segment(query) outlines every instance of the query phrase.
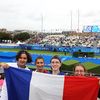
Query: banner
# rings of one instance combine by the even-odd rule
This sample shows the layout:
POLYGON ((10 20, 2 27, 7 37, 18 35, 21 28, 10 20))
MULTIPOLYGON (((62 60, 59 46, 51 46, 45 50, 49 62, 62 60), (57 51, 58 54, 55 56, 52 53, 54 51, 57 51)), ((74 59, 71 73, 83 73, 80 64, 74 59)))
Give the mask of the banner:
POLYGON ((8 68, 10 69, 5 70, 5 74, 6 78, 7 88, 8 100, 97 100, 97 98, 99 87, 99 80, 97 78, 91 77, 84 77, 72 76, 54 75, 41 73, 28 71, 20 69, 12 68, 8 68))

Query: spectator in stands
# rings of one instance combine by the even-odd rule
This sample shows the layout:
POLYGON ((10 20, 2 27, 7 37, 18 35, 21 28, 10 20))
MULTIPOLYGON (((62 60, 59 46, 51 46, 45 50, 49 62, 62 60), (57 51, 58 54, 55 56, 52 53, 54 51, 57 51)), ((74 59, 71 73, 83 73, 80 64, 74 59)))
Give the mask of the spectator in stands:
POLYGON ((81 64, 77 64, 77 66, 76 64, 73 70, 74 72, 75 77, 76 76, 85 76, 87 72, 86 68, 81 64))
POLYGON ((49 72, 45 69, 44 68, 45 63, 44 62, 44 58, 42 56, 38 56, 40 57, 37 57, 35 61, 36 69, 36 70, 34 71, 43 73, 47 73, 49 72))
POLYGON ((58 75, 64 75, 63 71, 62 73, 61 70, 61 66, 62 64, 60 58, 57 56, 53 56, 51 59, 50 64, 51 62, 51 72, 50 70, 49 74, 58 75))

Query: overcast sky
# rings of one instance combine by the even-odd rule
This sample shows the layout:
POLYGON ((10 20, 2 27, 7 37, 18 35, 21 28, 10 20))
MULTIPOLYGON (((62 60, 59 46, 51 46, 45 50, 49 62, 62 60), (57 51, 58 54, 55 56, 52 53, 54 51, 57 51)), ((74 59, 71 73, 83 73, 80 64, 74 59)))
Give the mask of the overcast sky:
POLYGON ((100 25, 100 0, 3 0, 1 1, 0 2, 0 28, 7 28, 5 29, 10 30, 23 29, 36 30, 40 31, 42 28, 42 26, 45 31, 61 30, 70 30, 71 28, 77 30, 78 28, 78 14, 79 16, 79 25, 80 31, 84 25, 100 25), (71 22, 71 14, 72 16, 72 25, 71 22), (79 15, 78 13, 79 10, 79 15))

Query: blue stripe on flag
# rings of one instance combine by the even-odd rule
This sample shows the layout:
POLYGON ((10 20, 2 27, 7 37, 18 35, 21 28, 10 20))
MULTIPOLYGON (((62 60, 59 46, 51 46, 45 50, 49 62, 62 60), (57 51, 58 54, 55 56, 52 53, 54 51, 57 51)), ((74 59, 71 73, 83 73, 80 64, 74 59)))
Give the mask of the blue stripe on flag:
POLYGON ((30 84, 32 73, 32 71, 26 70, 15 68, 9 67, 11 68, 5 69, 5 75, 7 83, 7 88, 8 96, 8 100, 29 100, 29 92, 30 84))

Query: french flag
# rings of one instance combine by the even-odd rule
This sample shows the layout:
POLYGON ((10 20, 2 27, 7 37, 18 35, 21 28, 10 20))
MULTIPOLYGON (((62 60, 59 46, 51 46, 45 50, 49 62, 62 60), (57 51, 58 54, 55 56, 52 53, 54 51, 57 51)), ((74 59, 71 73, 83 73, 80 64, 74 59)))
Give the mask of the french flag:
POLYGON ((97 78, 91 77, 83 77, 73 76, 53 75, 41 73, 36 72, 32 72, 27 70, 18 69, 10 67, 11 68, 6 69, 5 72, 6 81, 8 100, 97 100, 97 98, 99 87, 99 80, 97 78))

